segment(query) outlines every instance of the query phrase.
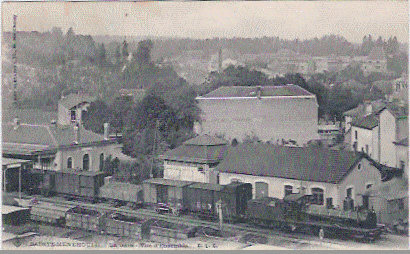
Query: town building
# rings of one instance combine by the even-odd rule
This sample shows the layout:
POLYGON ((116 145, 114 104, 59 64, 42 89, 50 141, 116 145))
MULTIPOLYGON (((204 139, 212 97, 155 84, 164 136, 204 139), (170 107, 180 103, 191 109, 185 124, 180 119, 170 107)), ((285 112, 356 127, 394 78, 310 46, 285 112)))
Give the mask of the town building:
POLYGON ((15 119, 13 123, 2 123, 3 137, 3 156, 11 158, 27 159, 34 161, 34 168, 44 170, 52 170, 73 169, 99 171, 102 167, 104 159, 109 155, 113 155, 119 151, 119 145, 116 141, 108 139, 108 137, 88 131, 81 126, 51 124, 47 125, 40 125, 20 123, 19 119, 15 119))
MULTIPOLYGON (((408 137, 408 125, 407 108, 392 103, 384 102, 384 106, 373 112, 371 103, 367 104, 365 109, 366 115, 357 114, 353 121, 350 113, 345 113, 345 119, 349 119, 351 122, 345 125, 345 128, 351 127, 346 134, 345 142, 348 142, 351 150, 364 152, 377 162, 390 167, 408 169, 408 154, 406 154, 402 147, 408 137)), ((349 112, 358 111, 359 108, 357 108, 349 112)))
POLYGON ((312 57, 307 55, 300 54, 288 49, 284 49, 277 52, 272 58, 268 65, 268 69, 272 70, 274 72, 283 74, 292 73, 299 73, 304 75, 311 74, 315 73, 315 63, 312 57))
POLYGON ((319 137, 323 145, 332 146, 336 144, 342 139, 343 135, 343 131, 341 122, 336 121, 332 122, 324 121, 319 121, 318 130, 319 137))
MULTIPOLYGON (((41 170, 55 170, 72 169, 90 171, 98 171, 102 169, 104 161, 109 155, 120 158, 127 157, 121 153, 122 147, 116 140, 109 139, 109 124, 104 124, 104 136, 87 130, 82 125, 82 111, 86 110, 91 101, 89 97, 81 94, 72 94, 61 99, 58 105, 58 122, 54 119, 47 123, 23 123, 18 116, 14 117, 12 121, 3 121, 2 125, 3 139, 2 148, 4 157, 10 158, 31 160, 34 164, 34 169, 41 170)), ((22 115, 23 119, 27 118, 23 110, 22 115)))
POLYGON ((390 104, 380 111, 379 122, 380 120, 380 157, 377 161, 385 165, 392 167, 401 167, 401 165, 397 164, 396 158, 396 147, 395 142, 399 142, 407 137, 408 137, 409 128, 408 123, 408 110, 405 108, 394 104, 390 104))
POLYGON ((84 94, 70 94, 61 98, 58 103, 58 125, 64 125, 77 124, 82 122, 82 115, 83 111, 86 111, 92 101, 96 99, 84 94))
POLYGON ((368 203, 369 207, 374 209, 377 213, 379 222, 386 224, 397 226, 401 224, 408 224, 409 208, 409 203, 408 196, 409 191, 408 186, 408 177, 402 176, 397 176, 386 182, 382 182, 380 186, 376 187, 376 186, 369 188, 365 193, 365 197, 368 197, 368 203))
POLYGON ((362 70, 366 76, 373 72, 380 73, 385 73, 387 70, 387 60, 386 55, 382 47, 374 47, 371 51, 367 57, 367 59, 363 62, 362 66, 362 70))
POLYGON ((295 85, 287 85, 283 86, 269 86, 255 87, 241 86, 221 87, 205 95, 196 98, 198 105, 202 112, 201 119, 201 123, 197 123, 195 127, 196 132, 201 135, 206 134, 213 136, 221 136, 228 140, 234 140, 241 141, 249 137, 256 137, 262 141, 268 141, 272 143, 279 143, 290 142, 299 145, 305 144, 309 141, 318 139, 318 103, 315 95, 300 87, 295 85))
POLYGON ((227 142, 219 138, 206 135, 202 135, 186 141, 180 146, 167 152, 158 157, 164 161, 164 178, 173 180, 192 181, 208 183, 218 183, 217 175, 218 175, 214 168, 219 164, 226 154, 228 150, 227 142))
POLYGON ((408 178, 409 176, 409 148, 408 137, 405 138, 397 142, 394 142, 396 150, 395 152, 396 156, 396 165, 398 165, 398 169, 399 168, 403 170, 406 177, 408 178))
POLYGON ((255 144, 241 144, 231 148, 228 154, 215 169, 219 172, 220 184, 227 184, 234 181, 246 182, 253 184, 253 197, 258 198, 266 196, 270 197, 281 198, 291 193, 298 193, 303 192, 312 196, 312 203, 319 205, 344 208, 348 199, 353 201, 354 207, 367 203, 367 198, 362 197, 371 186, 378 188, 387 179, 400 174, 400 170, 387 168, 375 162, 365 154, 348 151, 327 149, 327 148, 277 146, 271 144, 257 143, 255 144))

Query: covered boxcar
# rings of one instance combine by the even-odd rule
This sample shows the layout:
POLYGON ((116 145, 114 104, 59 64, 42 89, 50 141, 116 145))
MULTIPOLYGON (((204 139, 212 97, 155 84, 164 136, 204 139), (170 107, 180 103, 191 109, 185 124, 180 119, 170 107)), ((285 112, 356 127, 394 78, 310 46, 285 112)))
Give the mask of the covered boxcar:
POLYGON ((101 187, 99 195, 100 199, 109 200, 115 200, 113 201, 128 203, 135 206, 141 206, 143 203, 143 193, 142 186, 128 183, 110 182, 101 187))
POLYGON ((221 192, 222 204, 225 204, 226 210, 229 214, 230 217, 236 219, 245 217, 245 215, 249 199, 252 199, 252 184, 247 183, 234 182, 224 186, 224 188, 221 192))
POLYGON ((143 219, 137 218, 138 217, 129 216, 119 213, 110 213, 106 215, 105 222, 105 230, 107 234, 129 237, 135 239, 142 239, 142 229, 143 219))
POLYGON ((206 183, 193 183, 187 187, 186 194, 187 194, 186 199, 186 208, 189 212, 194 213, 202 217, 206 217, 211 218, 217 217, 217 203, 221 198, 221 192, 225 187, 222 185, 206 183))
POLYGON ((63 194, 69 196, 74 196, 83 197, 89 199, 94 199, 98 198, 99 188, 104 185, 105 172, 80 171, 68 170, 63 170, 54 172, 55 180, 55 192, 59 194, 63 194))
POLYGON ((102 213, 95 210, 88 209, 77 206, 71 209, 67 212, 66 219, 66 226, 70 228, 75 228, 80 229, 97 232, 101 232, 104 228, 104 219, 102 213))
POLYGON ((190 181, 182 181, 159 178, 154 178, 152 179, 144 180, 143 183, 144 200, 144 204, 149 207, 155 207, 158 212, 172 212, 175 214, 180 214, 187 205, 187 196, 186 192, 189 185, 194 183, 190 181))

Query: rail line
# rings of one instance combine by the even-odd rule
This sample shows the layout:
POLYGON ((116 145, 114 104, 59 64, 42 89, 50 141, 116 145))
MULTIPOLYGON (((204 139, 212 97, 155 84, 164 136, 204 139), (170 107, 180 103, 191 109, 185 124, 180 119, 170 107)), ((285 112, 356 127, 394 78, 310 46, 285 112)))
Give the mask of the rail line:
MULTIPOLYGON (((219 224, 215 222, 201 220, 187 216, 180 216, 176 217, 171 215, 164 215, 156 213, 154 211, 146 209, 140 209, 134 210, 122 207, 116 208, 103 203, 99 203, 93 204, 80 201, 73 201, 42 197, 37 199, 42 202, 55 204, 56 205, 62 205, 81 206, 86 208, 95 209, 105 212, 116 212, 131 216, 147 219, 159 219, 177 224, 182 224, 190 226, 198 226, 214 228, 219 228, 219 224)), ((342 243, 333 239, 321 239, 319 242, 317 237, 310 235, 295 233, 290 235, 280 232, 275 229, 269 228, 269 229, 251 226, 252 225, 236 224, 226 223, 224 222, 222 230, 236 233, 240 232, 240 235, 244 236, 250 234, 268 239, 272 238, 275 240, 290 242, 296 244, 316 243, 321 244, 336 244, 340 246, 342 243)), ((239 241, 236 236, 236 241, 239 241)))

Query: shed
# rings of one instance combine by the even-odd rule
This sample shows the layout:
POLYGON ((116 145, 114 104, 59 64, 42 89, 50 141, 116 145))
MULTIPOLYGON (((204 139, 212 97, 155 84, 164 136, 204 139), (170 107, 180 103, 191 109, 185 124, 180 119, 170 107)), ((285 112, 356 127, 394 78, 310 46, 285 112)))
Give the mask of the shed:
POLYGON ((2 211, 2 222, 5 224, 13 225, 15 226, 22 225, 28 222, 30 215, 30 210, 27 208, 19 207, 15 206, 3 205, 1 209, 2 211))

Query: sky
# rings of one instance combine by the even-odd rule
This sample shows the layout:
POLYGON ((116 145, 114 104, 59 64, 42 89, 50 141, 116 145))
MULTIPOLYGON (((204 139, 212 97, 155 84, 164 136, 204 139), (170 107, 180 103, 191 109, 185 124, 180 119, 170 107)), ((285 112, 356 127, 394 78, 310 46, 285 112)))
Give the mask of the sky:
POLYGON ((12 14, 18 15, 17 30, 22 31, 47 31, 54 27, 61 27, 65 33, 72 26, 76 34, 105 35, 185 37, 202 39, 217 37, 251 37, 276 36, 285 39, 298 39, 303 40, 330 34, 341 35, 351 42, 361 42, 364 35, 371 34, 373 38, 381 36, 385 39, 395 35, 400 42, 409 42, 409 8, 408 1, 327 1, 291 2, 287 1, 271 2, 219 2, 211 1, 209 2, 24 2, 2 3, 2 31, 12 31, 12 14))

